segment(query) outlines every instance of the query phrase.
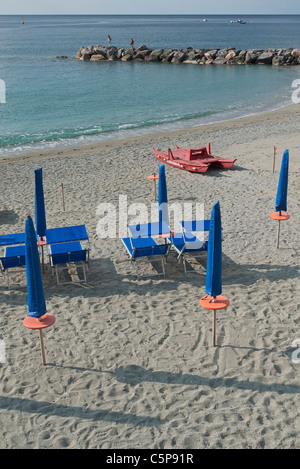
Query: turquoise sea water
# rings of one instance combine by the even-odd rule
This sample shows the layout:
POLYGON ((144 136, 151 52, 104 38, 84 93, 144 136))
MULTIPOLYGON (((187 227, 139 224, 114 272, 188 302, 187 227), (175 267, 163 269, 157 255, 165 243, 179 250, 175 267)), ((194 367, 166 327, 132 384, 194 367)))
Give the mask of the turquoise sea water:
POLYGON ((76 61, 75 54, 81 45, 107 44, 107 35, 112 36, 112 44, 118 47, 128 47, 132 36, 135 40, 135 47, 145 43, 149 48, 201 48, 219 48, 233 46, 237 48, 300 48, 300 16, 244 16, 245 25, 233 24, 229 21, 238 17, 231 16, 208 16, 205 23, 200 16, 24 16, 24 26, 19 16, 0 16, 0 78, 6 84, 6 103, 0 103, 0 155, 15 154, 43 148, 54 148, 84 144, 162 130, 167 130, 238 117, 291 104, 292 81, 300 77, 300 67, 244 66, 207 66, 179 64, 105 62, 97 63, 76 61), (65 54, 68 59, 55 59, 65 54))

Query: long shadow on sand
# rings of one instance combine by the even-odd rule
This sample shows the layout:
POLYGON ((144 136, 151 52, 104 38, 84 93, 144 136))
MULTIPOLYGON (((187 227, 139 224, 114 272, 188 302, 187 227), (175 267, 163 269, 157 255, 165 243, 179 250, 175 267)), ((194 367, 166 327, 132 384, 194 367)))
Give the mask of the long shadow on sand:
POLYGON ((155 372, 151 370, 147 370, 139 366, 131 365, 127 365, 129 366, 117 368, 115 372, 117 380, 133 386, 145 381, 150 382, 157 382, 167 384, 207 386, 213 389, 222 388, 234 388, 246 390, 265 392, 276 392, 280 394, 300 394, 300 387, 296 386, 280 384, 276 383, 268 384, 243 380, 237 380, 233 378, 208 378, 189 374, 173 373, 161 371, 155 372))
POLYGON ((233 378, 209 378, 190 374, 174 373, 162 371, 156 371, 148 370, 136 365, 129 365, 125 367, 119 367, 114 372, 102 370, 71 366, 48 364, 50 366, 66 368, 84 372, 88 371, 103 374, 110 374, 115 377, 118 381, 133 386, 137 385, 143 382, 153 382, 174 385, 183 385, 206 386, 212 389, 225 388, 236 388, 236 389, 265 392, 276 392, 280 394, 300 394, 300 386, 274 383, 268 384, 253 381, 241 380, 237 380, 233 378))
POLYGON ((222 279, 223 285, 239 284, 240 285, 251 285, 262 279, 267 280, 271 282, 275 282, 281 279, 289 280, 292 279, 299 278, 300 270, 300 265, 292 266, 288 265, 252 264, 237 264, 231 259, 223 253, 223 261, 222 268, 223 274, 222 279))
POLYGON ((18 222, 19 216, 12 210, 0 210, 0 224, 14 224, 18 222))
POLYGON ((38 401, 27 399, 3 396, 0 396, 0 409, 9 411, 28 412, 31 414, 54 415, 65 418, 77 418, 91 420, 97 420, 137 426, 151 427, 163 424, 167 422, 157 417, 141 416, 137 416, 133 414, 114 411, 100 410, 86 410, 80 407, 58 405, 45 401, 38 401))
MULTIPOLYGON (((199 292, 205 291, 205 274, 191 273, 184 275, 182 264, 178 264, 176 257, 172 255, 168 260, 166 267, 166 277, 146 277, 137 281, 134 265, 132 269, 127 261, 127 274, 120 273, 125 268, 115 264, 108 258, 92 259, 87 278, 87 283, 61 285, 57 286, 55 278, 48 269, 43 276, 44 289, 46 301, 52 297, 73 298, 80 296, 87 298, 97 296, 102 298, 117 295, 125 296, 129 294, 134 294, 138 296, 143 296, 146 290, 154 295, 164 291, 178 292, 178 288, 184 284, 197 288, 199 292)), ((223 253, 223 285, 239 285, 250 286, 262 279, 272 282, 276 282, 280 279, 289 280, 299 278, 300 266, 259 264, 237 264, 223 253)), ((11 305, 12 295, 14 304, 27 305, 26 273, 22 278, 22 286, 13 287, 11 293, 7 291, 6 281, 1 280, 0 291, 8 294, 2 295, 1 302, 11 305)))

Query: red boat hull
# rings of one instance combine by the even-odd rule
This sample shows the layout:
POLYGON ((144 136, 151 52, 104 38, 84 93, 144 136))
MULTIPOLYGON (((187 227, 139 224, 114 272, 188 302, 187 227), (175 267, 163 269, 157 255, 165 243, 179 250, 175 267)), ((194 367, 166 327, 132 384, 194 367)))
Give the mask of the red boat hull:
POLYGON ((173 167, 191 172, 202 173, 206 172, 210 165, 203 162, 195 161, 189 161, 176 157, 174 158, 173 154, 170 149, 169 152, 162 152, 152 148, 157 159, 163 163, 167 164, 173 167))
POLYGON ((193 161, 197 161, 210 164, 216 167, 227 169, 232 168, 236 160, 237 159, 227 159, 212 155, 210 152, 210 142, 206 147, 202 147, 194 149, 186 149, 175 145, 176 149, 173 154, 181 158, 193 161))

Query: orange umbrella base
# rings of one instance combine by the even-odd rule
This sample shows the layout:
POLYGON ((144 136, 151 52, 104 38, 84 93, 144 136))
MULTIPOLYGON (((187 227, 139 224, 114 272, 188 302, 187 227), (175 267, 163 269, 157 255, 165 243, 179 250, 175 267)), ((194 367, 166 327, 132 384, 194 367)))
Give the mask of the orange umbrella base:
POLYGON ((268 216, 272 219, 280 221, 288 220, 290 217, 290 215, 289 214, 285 212, 281 212, 281 215, 279 215, 279 212, 274 212, 272 213, 268 216))
POLYGON ((23 324, 26 328, 31 329, 38 330, 47 328, 53 325, 54 324, 56 320, 55 316, 49 313, 45 313, 44 315, 39 318, 35 318, 28 316, 26 316, 23 322, 23 324))
POLYGON ((207 296, 202 297, 199 302, 202 307, 206 309, 213 310, 219 310, 227 308, 229 306, 230 302, 227 298, 221 295, 217 296, 214 301, 210 301, 213 299, 210 295, 205 295, 207 296))

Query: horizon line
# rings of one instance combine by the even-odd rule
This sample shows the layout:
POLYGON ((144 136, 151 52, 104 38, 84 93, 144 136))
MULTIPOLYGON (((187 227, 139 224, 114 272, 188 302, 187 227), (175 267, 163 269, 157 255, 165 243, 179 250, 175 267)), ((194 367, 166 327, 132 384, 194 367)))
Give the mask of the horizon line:
POLYGON ((172 13, 174 14, 166 13, 4 13, 0 14, 0 16, 35 16, 199 16, 203 17, 210 16, 229 16, 234 15, 239 16, 243 15, 244 16, 300 16, 300 12, 298 13, 271 13, 273 14, 265 13, 243 13, 239 12, 239 13, 192 13, 172 13))

